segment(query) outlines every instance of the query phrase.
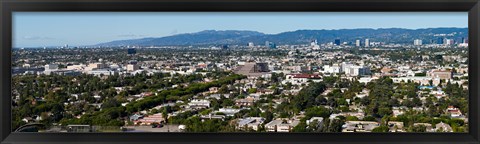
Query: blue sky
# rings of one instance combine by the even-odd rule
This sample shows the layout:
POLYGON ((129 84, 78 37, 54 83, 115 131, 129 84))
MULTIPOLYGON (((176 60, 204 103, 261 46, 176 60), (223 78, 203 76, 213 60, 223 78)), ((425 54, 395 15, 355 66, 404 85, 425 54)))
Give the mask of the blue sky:
POLYGON ((343 29, 366 28, 406 28, 411 29, 426 28, 449 27, 460 27, 464 28, 468 27, 468 14, 464 12, 374 12, 367 13, 365 12, 338 12, 334 13, 320 12, 275 12, 265 13, 253 12, 247 13, 231 12, 225 13, 203 12, 199 13, 183 12, 152 12, 148 13, 144 12, 52 12, 15 12, 13 15, 13 43, 14 47, 29 47, 62 46, 66 44, 73 46, 91 45, 114 40, 133 39, 148 37, 161 37, 184 33, 190 33, 205 30, 251 30, 271 34, 302 29, 343 29))

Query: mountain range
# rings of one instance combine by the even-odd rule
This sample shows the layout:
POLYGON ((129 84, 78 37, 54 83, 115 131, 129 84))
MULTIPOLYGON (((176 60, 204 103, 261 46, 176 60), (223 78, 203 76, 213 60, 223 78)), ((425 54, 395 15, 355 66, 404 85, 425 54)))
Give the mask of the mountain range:
POLYGON ((286 32, 275 34, 265 34, 260 32, 254 31, 226 30, 221 31, 217 30, 207 30, 194 33, 188 33, 156 38, 145 38, 135 39, 119 40, 97 44, 96 46, 172 46, 197 46, 220 45, 246 45, 250 42, 252 42, 256 45, 264 45, 266 41, 274 42, 278 45, 291 44, 307 44, 316 39, 320 43, 332 42, 336 39, 340 39, 341 42, 355 42, 356 39, 361 40, 368 39, 372 42, 380 42, 402 44, 412 44, 414 39, 419 39, 423 40, 423 43, 436 43, 439 38, 447 38, 459 41, 463 38, 468 38, 468 28, 436 28, 414 29, 392 28, 370 29, 364 28, 366 29, 350 29, 328 30, 301 30, 286 32))

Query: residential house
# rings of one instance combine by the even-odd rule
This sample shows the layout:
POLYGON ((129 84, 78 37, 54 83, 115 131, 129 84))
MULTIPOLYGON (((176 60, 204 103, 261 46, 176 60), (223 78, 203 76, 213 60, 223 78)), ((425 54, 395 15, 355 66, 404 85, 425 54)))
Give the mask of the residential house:
POLYGON ((342 127, 342 132, 370 132, 375 128, 380 126, 381 125, 377 122, 367 121, 346 121, 344 125, 342 127))
POLYGON ((278 118, 278 119, 273 120, 265 125, 266 131, 269 132, 291 132, 295 126, 297 126, 300 122, 299 120, 293 119, 278 118))
POLYGON ((244 129, 242 130, 250 129, 250 128, 256 131, 258 131, 259 127, 264 123, 265 119, 261 117, 246 117, 248 118, 240 119, 239 118, 237 125, 237 129, 244 129))

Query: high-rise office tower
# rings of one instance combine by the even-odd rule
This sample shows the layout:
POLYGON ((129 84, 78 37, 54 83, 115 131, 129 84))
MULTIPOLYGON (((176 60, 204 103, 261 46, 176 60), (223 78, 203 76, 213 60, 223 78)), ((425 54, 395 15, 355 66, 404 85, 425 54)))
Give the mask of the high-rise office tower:
POLYGON ((128 55, 132 55, 136 54, 136 49, 134 48, 129 48, 128 47, 127 52, 128 55))
POLYGON ((454 43, 454 39, 444 39, 444 44, 449 45, 455 44, 454 43))
POLYGON ((253 42, 249 42, 248 45, 250 47, 254 47, 254 43, 253 42))
POLYGON ((416 46, 421 45, 422 45, 422 40, 418 39, 415 39, 414 41, 414 45, 418 45, 416 46))
POLYGON ((334 44, 336 45, 340 45, 340 39, 335 39, 334 44))
POLYGON ((276 44, 272 42, 266 41, 265 44, 266 47, 269 48, 276 48, 276 44))
POLYGON ((361 41, 360 40, 356 40, 356 46, 359 47, 361 46, 361 41))
POLYGON ((316 39, 311 42, 311 46, 314 46, 318 44, 317 40, 316 39))
POLYGON ((437 44, 443 44, 443 40, 444 42, 443 38, 438 38, 437 40, 437 44))

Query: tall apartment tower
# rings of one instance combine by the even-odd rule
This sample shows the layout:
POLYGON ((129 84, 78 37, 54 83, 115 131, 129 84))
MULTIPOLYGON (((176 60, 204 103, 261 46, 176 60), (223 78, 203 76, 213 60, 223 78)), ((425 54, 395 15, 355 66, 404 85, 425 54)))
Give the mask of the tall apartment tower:
POLYGON ((417 45, 422 45, 422 40, 419 39, 415 39, 414 41, 414 45, 419 46, 417 45))
POLYGON ((444 44, 447 45, 453 45, 454 43, 454 39, 444 39, 444 44))
POLYGON ((356 40, 356 47, 360 47, 361 45, 361 41, 360 40, 356 40))

